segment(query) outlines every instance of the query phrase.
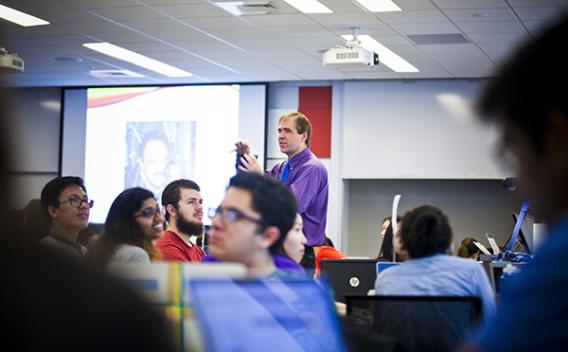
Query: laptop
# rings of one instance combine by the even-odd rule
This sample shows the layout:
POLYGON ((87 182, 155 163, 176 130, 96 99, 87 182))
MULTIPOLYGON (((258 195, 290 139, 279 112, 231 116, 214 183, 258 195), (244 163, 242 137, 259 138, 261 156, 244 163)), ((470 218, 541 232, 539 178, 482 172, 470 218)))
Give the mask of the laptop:
POLYGON ((326 278, 334 293, 335 301, 345 303, 345 295, 365 295, 369 290, 373 289, 377 277, 376 260, 372 259, 326 259, 321 261, 321 265, 322 277, 326 278))
POLYGON ((291 281, 269 280, 205 280, 195 279, 188 284, 193 300, 193 307, 203 342, 206 351, 316 351, 347 351, 335 309, 326 288, 312 280, 295 280, 291 281))
POLYGON ((177 304, 189 304, 191 299, 190 295, 185 288, 188 282, 194 279, 201 278, 244 278, 246 275, 246 269, 242 264, 232 263, 190 263, 168 262, 154 262, 150 263, 113 263, 109 264, 109 271, 120 279, 124 281, 143 297, 151 303, 160 305, 177 304))
POLYGON ((377 261, 376 266, 377 275, 381 273, 382 271, 391 267, 396 266, 400 264, 399 262, 378 262, 377 261))

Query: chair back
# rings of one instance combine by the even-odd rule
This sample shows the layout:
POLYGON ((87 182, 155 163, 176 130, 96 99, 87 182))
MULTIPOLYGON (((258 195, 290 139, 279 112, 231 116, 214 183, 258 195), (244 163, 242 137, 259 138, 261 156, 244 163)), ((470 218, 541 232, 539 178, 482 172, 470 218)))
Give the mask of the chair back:
POLYGON ((452 351, 465 342, 470 335, 476 323, 481 318, 481 301, 480 297, 430 296, 346 296, 347 314, 354 317, 362 329, 372 330, 380 334, 397 338, 403 347, 404 351, 410 352, 429 351, 452 351))

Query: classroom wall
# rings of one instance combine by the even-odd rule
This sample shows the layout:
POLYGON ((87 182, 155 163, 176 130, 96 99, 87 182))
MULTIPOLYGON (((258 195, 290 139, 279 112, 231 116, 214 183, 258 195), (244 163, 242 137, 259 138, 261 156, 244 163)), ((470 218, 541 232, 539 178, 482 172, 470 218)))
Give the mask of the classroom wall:
POLYGON ((22 88, 20 89, 7 89, 10 113, 17 118, 12 118, 12 126, 11 141, 13 145, 13 164, 10 175, 14 188, 10 205, 14 209, 23 209, 32 198, 39 198, 41 190, 48 181, 59 174, 60 121, 61 117, 61 88, 22 88))
MULTIPOLYGON (((464 175, 456 178, 448 177, 444 180, 437 178, 387 178, 384 174, 369 180, 361 173, 354 177, 353 160, 345 160, 351 146, 345 146, 346 139, 350 144, 365 142, 369 152, 361 152, 358 156, 360 162, 370 164, 376 160, 371 148, 385 146, 380 138, 365 137, 358 141, 351 140, 356 134, 378 136, 383 132, 375 120, 370 124, 364 124, 365 119, 361 114, 374 119, 381 112, 375 100, 369 99, 352 100, 361 93, 370 94, 391 89, 393 85, 409 88, 414 96, 422 94, 422 99, 412 100, 413 111, 432 111, 432 114, 413 114, 414 119, 438 118, 439 111, 431 108, 432 100, 426 98, 433 87, 442 87, 450 93, 454 91, 471 98, 475 92, 470 81, 453 80, 449 81, 418 81, 404 83, 400 81, 368 81, 346 82, 339 81, 299 82, 276 82, 269 85, 267 136, 267 166, 271 166, 285 158, 277 149, 276 122, 281 113, 296 110, 298 106, 298 87, 307 85, 318 86, 333 86, 331 157, 321 160, 328 169, 330 182, 327 235, 349 256, 375 256, 379 246, 376 235, 379 222, 389 213, 393 195, 402 192, 401 212, 424 201, 439 205, 449 214, 458 240, 469 234, 481 238, 485 232, 490 232, 503 241, 512 227, 511 212, 518 211, 520 204, 513 195, 505 192, 500 185, 500 174, 492 174, 493 179, 479 177, 483 175, 464 175), (350 173, 345 173, 346 165, 353 165, 348 169, 350 173), (355 117, 354 106, 358 112, 355 117)), ((38 197, 43 185, 59 172, 60 108, 57 104, 61 96, 61 88, 28 88, 11 90, 18 95, 12 100, 14 112, 18 117, 14 133, 19 162, 13 173, 17 186, 15 199, 12 206, 17 209, 23 208, 31 198, 38 197)), ((404 100, 404 89, 398 89, 398 102, 385 100, 391 117, 409 118, 399 103, 404 100)), ((475 141, 469 139, 467 152, 476 156, 475 141)), ((476 127, 472 135, 485 141, 482 129, 476 127)), ((459 140, 448 146, 459 156, 460 145, 459 140)), ((485 154, 480 162, 489 166, 487 158, 491 157, 485 154)), ((404 139, 412 149, 413 139, 404 139)), ((484 154, 489 149, 489 145, 483 145, 484 154)), ((396 148, 391 151, 396 157, 396 148)), ((400 132, 400 138, 404 138, 404 133, 400 132)), ((400 170, 405 168, 401 162, 400 170)), ((425 146, 413 146, 419 149, 425 146)))
POLYGON ((356 256, 376 257, 381 244, 379 234, 383 219, 390 215, 394 195, 401 194, 399 209, 400 215, 418 205, 427 203, 440 207, 449 218, 454 234, 455 250, 464 237, 474 237, 488 246, 485 233, 492 233, 498 244, 503 245, 514 228, 512 212, 519 212, 521 204, 514 194, 505 190, 500 180, 348 180, 348 196, 347 207, 349 211, 346 240, 349 255, 356 256))

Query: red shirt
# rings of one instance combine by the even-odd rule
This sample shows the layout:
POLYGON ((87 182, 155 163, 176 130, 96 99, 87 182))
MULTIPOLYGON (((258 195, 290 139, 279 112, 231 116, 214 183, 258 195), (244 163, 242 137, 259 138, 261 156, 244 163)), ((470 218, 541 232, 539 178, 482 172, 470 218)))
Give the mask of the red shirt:
POLYGON ((167 230, 163 236, 156 241, 156 247, 162 252, 164 261, 165 260, 188 262, 200 262, 205 255, 205 253, 199 246, 188 243, 182 240, 182 238, 172 231, 167 230))
POLYGON ((318 247, 314 247, 316 259, 316 265, 315 263, 316 271, 316 278, 320 278, 321 267, 320 263, 322 259, 345 259, 346 257, 338 250, 333 247, 327 246, 322 246, 318 247))

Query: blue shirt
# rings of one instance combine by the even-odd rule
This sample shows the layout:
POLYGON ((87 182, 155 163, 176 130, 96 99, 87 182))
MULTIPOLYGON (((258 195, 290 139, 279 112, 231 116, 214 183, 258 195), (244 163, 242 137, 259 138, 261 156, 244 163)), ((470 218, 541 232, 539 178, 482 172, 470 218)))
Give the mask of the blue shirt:
POLYGON ((287 178, 284 183, 292 190, 298 203, 298 212, 301 216, 303 221, 303 231, 306 237, 308 246, 320 246, 324 243, 327 214, 328 196, 328 177, 326 168, 311 152, 309 148, 305 149, 290 159, 275 166, 266 173, 280 181, 282 178, 282 174, 286 165, 289 164, 289 173, 287 178))
POLYGON ((481 298, 483 309, 484 319, 494 314, 496 304, 495 295, 488 278, 482 266, 474 260, 456 257, 443 254, 437 254, 432 256, 409 260, 397 266, 385 269, 378 275, 375 285, 376 295, 414 295, 437 296, 476 296, 481 298))
POLYGON ((499 308, 496 315, 482 330, 476 343, 481 347, 489 351, 541 351, 564 350, 568 347, 568 274, 566 270, 568 257, 568 214, 560 222, 553 227, 548 239, 537 252, 533 262, 523 269, 519 275, 511 279, 502 290, 499 308))

